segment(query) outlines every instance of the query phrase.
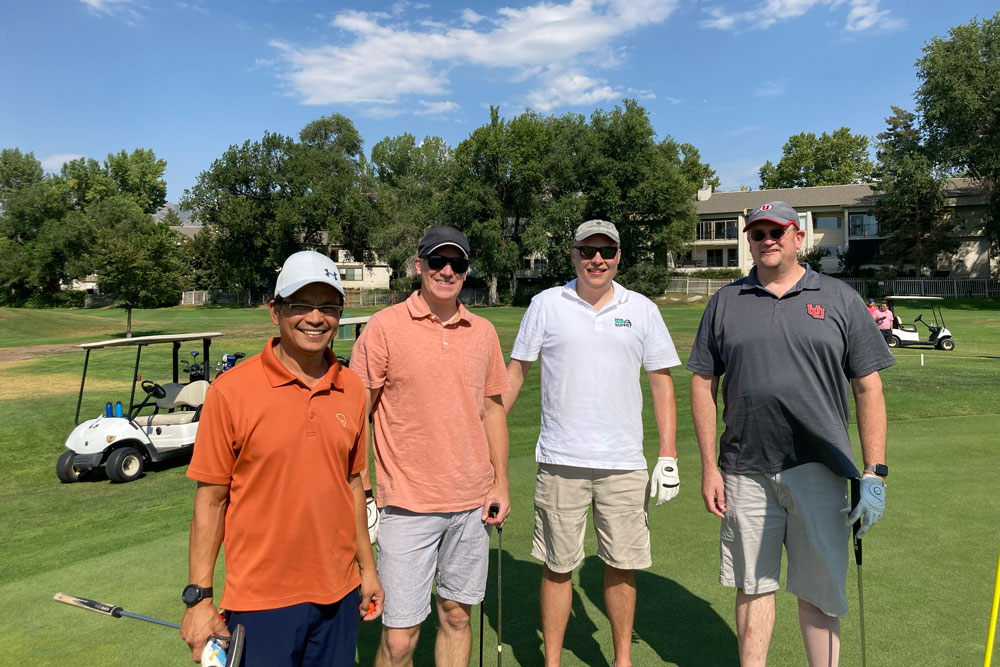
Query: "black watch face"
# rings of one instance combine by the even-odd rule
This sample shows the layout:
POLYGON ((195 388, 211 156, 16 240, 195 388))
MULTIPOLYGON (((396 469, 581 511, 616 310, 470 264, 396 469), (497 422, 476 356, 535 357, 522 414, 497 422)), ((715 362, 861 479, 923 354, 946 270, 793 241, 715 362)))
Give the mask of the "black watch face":
POLYGON ((182 595, 183 602, 188 605, 192 605, 198 602, 201 598, 201 589, 194 585, 189 585, 184 588, 182 595))

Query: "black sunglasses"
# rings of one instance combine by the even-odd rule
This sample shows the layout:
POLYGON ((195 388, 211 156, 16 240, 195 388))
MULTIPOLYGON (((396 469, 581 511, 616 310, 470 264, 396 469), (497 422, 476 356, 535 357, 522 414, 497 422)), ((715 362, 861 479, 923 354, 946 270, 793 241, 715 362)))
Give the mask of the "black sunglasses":
POLYGON ((614 258, 619 249, 617 246, 605 246, 601 247, 587 246, 576 246, 576 248, 584 259, 593 259, 598 252, 601 256, 605 260, 614 258))
POLYGON ((749 234, 750 239, 756 242, 760 242, 769 236, 772 239, 776 241, 780 240, 787 232, 791 225, 779 228, 773 228, 765 232, 764 230, 752 230, 749 234))
POLYGON ((343 305, 299 303, 287 302, 282 300, 277 302, 278 305, 285 307, 289 314, 296 317, 307 315, 317 309, 323 316, 330 317, 340 317, 343 311, 343 305))
POLYGON ((442 270, 446 265, 450 264, 454 272, 459 274, 464 273, 469 269, 470 263, 468 259, 464 258, 448 257, 436 254, 425 257, 429 267, 433 270, 442 270))

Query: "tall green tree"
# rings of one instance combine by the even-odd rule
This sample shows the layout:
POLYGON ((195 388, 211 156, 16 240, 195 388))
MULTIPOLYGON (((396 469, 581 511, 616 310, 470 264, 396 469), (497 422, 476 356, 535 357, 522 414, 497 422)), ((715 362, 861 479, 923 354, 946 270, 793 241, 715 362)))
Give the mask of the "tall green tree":
POLYGON ((871 182, 873 165, 868 153, 868 137, 858 134, 852 134, 849 128, 842 127, 829 134, 825 132, 818 137, 813 133, 801 133, 791 136, 782 149, 783 155, 776 165, 768 160, 759 170, 762 189, 793 188, 871 182))
POLYGON ((132 335, 132 309, 137 308, 151 308, 177 304, 180 299, 186 267, 182 260, 180 235, 169 229, 168 224, 154 222, 152 218, 133 197, 118 195, 94 205, 89 213, 96 242, 86 259, 88 266, 98 276, 98 287, 102 293, 110 296, 117 305, 126 309, 126 338, 132 335))
POLYGON ((880 231, 886 238, 881 247, 882 254, 899 268, 908 263, 915 265, 917 276, 922 276, 925 268, 933 267, 939 254, 945 252, 954 252, 959 242, 953 235, 958 223, 953 217, 944 215, 944 177, 939 173, 928 149, 922 143, 914 114, 893 105, 893 115, 886 119, 887 127, 878 137, 877 189, 883 193, 874 205, 874 214, 880 225, 880 231))
POLYGON ((934 37, 923 49, 924 55, 916 64, 921 84, 916 93, 917 104, 928 139, 928 147, 939 155, 945 163, 976 179, 988 203, 990 214, 986 224, 986 232, 995 247, 1000 241, 1000 11, 991 17, 952 28, 947 39, 934 37))
POLYGON ((123 150, 116 154, 109 154, 104 162, 105 170, 117 187, 117 192, 130 198, 138 204, 144 213, 153 214, 166 203, 166 184, 163 177, 167 162, 156 157, 152 149, 143 149, 137 148, 130 154, 123 150))

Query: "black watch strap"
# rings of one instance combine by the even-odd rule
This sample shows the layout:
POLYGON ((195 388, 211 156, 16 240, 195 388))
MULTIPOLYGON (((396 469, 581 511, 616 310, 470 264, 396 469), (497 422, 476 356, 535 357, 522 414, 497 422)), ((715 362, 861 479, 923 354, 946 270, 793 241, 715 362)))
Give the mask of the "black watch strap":
POLYGON ((888 466, 884 464, 876 464, 872 465, 867 465, 864 467, 864 471, 871 472, 880 477, 886 477, 888 474, 888 466))
POLYGON ((212 587, 203 587, 193 584, 189 584, 184 589, 182 593, 182 601, 189 607, 193 606, 204 599, 213 597, 213 591, 212 587))

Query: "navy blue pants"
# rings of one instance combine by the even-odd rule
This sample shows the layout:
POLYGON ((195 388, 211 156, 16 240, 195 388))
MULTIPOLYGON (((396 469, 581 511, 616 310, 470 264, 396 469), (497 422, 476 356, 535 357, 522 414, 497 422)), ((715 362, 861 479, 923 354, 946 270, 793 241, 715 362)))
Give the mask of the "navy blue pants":
POLYGON ((245 637, 243 656, 240 667, 353 667, 355 663, 360 597, 356 589, 336 603, 327 605, 304 603, 270 610, 229 613, 227 623, 231 632, 237 623, 244 625, 245 637))

